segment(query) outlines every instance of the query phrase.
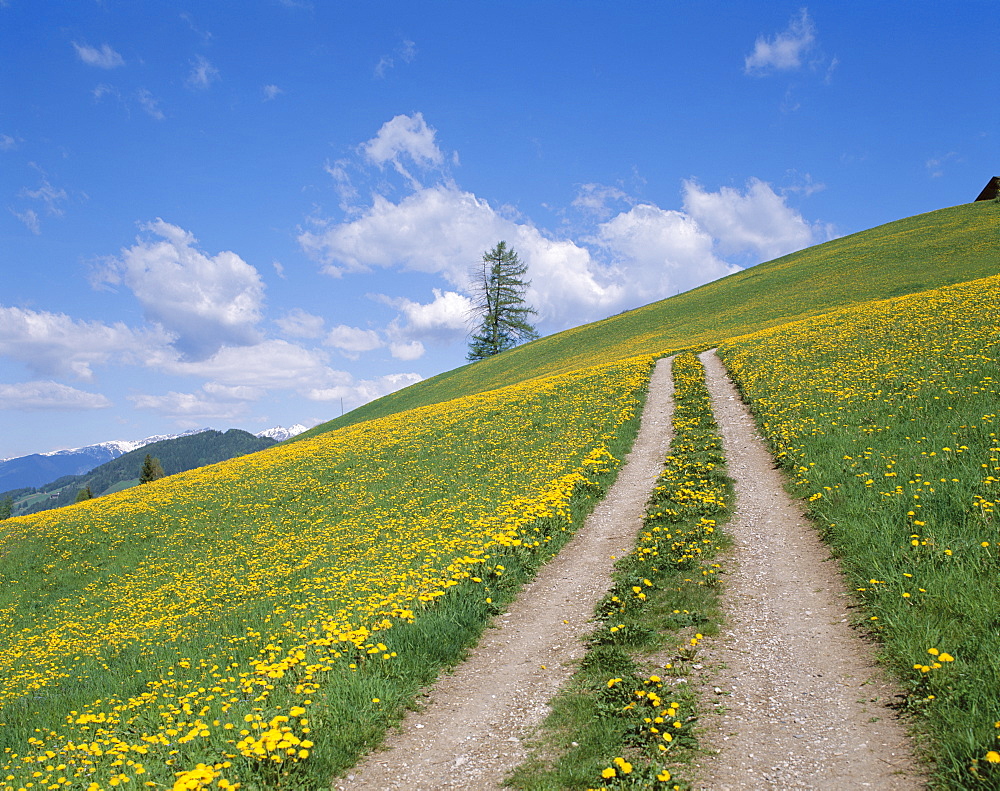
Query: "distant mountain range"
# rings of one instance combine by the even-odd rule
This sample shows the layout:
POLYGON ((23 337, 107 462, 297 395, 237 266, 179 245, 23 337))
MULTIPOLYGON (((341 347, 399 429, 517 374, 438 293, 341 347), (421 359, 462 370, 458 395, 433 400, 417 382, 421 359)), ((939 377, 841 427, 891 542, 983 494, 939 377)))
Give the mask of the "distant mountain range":
MULTIPOLYGON (((209 428, 202 428, 171 435, 156 435, 138 440, 111 440, 84 447, 23 456, 0 461, 0 492, 43 486, 62 477, 80 475, 128 453, 154 443, 193 435, 214 430, 209 428)), ((272 439, 279 443, 306 430, 304 426, 296 424, 290 427, 273 427, 257 433, 256 437, 272 439)))
POLYGON ((263 438, 264 437, 273 439, 277 442, 281 442, 297 435, 307 430, 305 426, 301 424, 295 424, 289 427, 275 427, 256 433, 255 436, 263 438))

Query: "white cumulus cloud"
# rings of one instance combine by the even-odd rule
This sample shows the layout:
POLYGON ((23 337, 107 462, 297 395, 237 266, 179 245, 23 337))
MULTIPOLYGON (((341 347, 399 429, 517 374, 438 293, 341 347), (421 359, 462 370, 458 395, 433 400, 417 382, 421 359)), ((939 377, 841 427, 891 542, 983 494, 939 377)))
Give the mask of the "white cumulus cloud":
POLYGON ((730 187, 723 187, 717 192, 708 192, 691 180, 684 183, 684 209, 705 231, 717 240, 717 248, 724 254, 749 254, 755 264, 804 248, 820 240, 820 229, 810 226, 799 213, 786 204, 784 197, 777 195, 770 185, 758 179, 750 179, 744 192, 730 187))
MULTIPOLYGON (((620 188, 593 183, 581 184, 573 204, 587 219, 587 235, 559 238, 504 207, 498 208, 443 176, 439 183, 425 187, 412 183, 409 192, 396 200, 376 192, 368 206, 349 206, 342 221, 319 222, 298 236, 301 247, 334 278, 381 269, 418 272, 439 277, 444 281, 428 304, 384 293, 376 298, 400 311, 382 332, 388 344, 454 343, 477 324, 469 297, 474 291, 474 268, 498 241, 504 240, 528 267, 526 301, 536 312, 535 322, 542 332, 556 331, 688 290, 752 264, 796 250, 820 240, 825 229, 809 223, 764 181, 751 178, 743 190, 726 187, 712 193, 693 181, 683 183, 683 210, 667 210, 647 202, 641 203, 620 188)), ((371 165, 442 161, 431 129, 418 112, 412 116, 398 116, 358 150, 371 165)), ((346 161, 326 166, 339 185, 348 183, 346 161)))
POLYGON ((420 381, 422 377, 415 373, 395 373, 371 379, 356 381, 349 375, 345 374, 342 382, 331 387, 314 389, 304 394, 311 400, 334 402, 344 399, 345 409, 351 409, 420 381))
POLYGON ((324 318, 309 313, 299 308, 294 308, 283 317, 274 321, 285 334, 292 337, 309 338, 318 338, 323 334, 324 318))
POLYGON ((320 232, 305 232, 298 237, 304 249, 325 264, 325 271, 335 276, 377 268, 399 268, 439 274, 462 292, 470 287, 469 269, 500 240, 505 240, 528 266, 533 289, 528 293, 540 315, 561 326, 600 315, 621 300, 621 288, 603 281, 605 275, 586 249, 569 240, 550 239, 533 226, 508 220, 483 200, 452 185, 439 185, 417 190, 396 203, 376 194, 371 207, 353 220, 328 227, 320 232))
POLYGON ((435 140, 436 130, 428 126, 420 112, 411 115, 398 115, 383 124, 374 138, 363 144, 360 149, 365 158, 370 162, 381 167, 388 163, 415 188, 421 186, 403 162, 407 159, 422 169, 442 166, 444 157, 435 140))
POLYGON ((756 40, 753 52, 745 58, 745 73, 753 75, 764 75, 777 71, 787 71, 801 68, 803 56, 814 46, 816 38, 815 28, 806 8, 802 8, 798 15, 792 17, 787 28, 770 39, 760 36, 756 40))
POLYGON ((383 344, 377 332, 344 325, 337 325, 331 329, 324 341, 326 345, 336 348, 345 356, 351 359, 357 359, 361 353, 380 348, 383 344))
POLYGON ((198 377, 232 387, 248 387, 268 389, 308 389, 325 386, 339 374, 327 367, 326 355, 321 351, 308 349, 282 340, 266 340, 252 346, 224 346, 209 357, 197 361, 174 360, 163 362, 161 369, 172 374, 198 377))
POLYGON ((608 250, 618 271, 621 287, 627 290, 630 307, 690 289, 738 270, 716 256, 713 250, 713 238, 696 220, 682 212, 667 210, 648 204, 641 204, 617 215, 599 226, 596 242, 608 250))
POLYGON ((191 357, 205 357, 225 345, 249 345, 261 340, 256 325, 261 320, 264 297, 264 284, 257 270, 234 252, 224 251, 212 256, 198 249, 193 234, 158 218, 141 228, 158 239, 139 238, 134 246, 126 249, 99 274, 100 280, 111 285, 123 284, 131 290, 143 305, 148 318, 177 336, 177 347, 191 357))
POLYGON ((93 379, 93 366, 113 363, 152 364, 163 360, 168 354, 169 336, 157 329, 136 331, 121 323, 108 325, 95 321, 76 320, 65 314, 0 306, 0 355, 20 361, 36 372, 49 375, 71 376, 83 380, 93 379))
POLYGON ((378 295, 379 300, 398 309, 401 315, 390 325, 390 332, 398 338, 417 339, 441 343, 446 343, 466 336, 473 310, 474 304, 470 298, 455 291, 436 289, 431 290, 435 298, 430 303, 422 303, 403 297, 391 297, 384 295, 378 295))
POLYGON ((111 69, 122 66, 126 63, 121 55, 113 49, 107 44, 103 44, 99 49, 85 44, 73 42, 73 45, 80 60, 86 64, 100 68, 107 69, 111 69))
POLYGON ((39 411, 61 411, 101 409, 111 407, 113 403, 103 395, 84 391, 51 381, 33 381, 11 384, 0 384, 0 409, 39 411))
POLYGON ((409 342, 394 342, 390 343, 390 352, 393 358, 405 361, 418 359, 424 355, 426 350, 423 344, 419 341, 411 341, 409 342))

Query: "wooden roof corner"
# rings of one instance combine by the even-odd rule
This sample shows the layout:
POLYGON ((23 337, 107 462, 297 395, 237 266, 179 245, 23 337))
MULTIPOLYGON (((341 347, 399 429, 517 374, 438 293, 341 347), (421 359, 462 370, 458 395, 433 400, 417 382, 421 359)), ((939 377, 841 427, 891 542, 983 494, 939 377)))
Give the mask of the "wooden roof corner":
POLYGON ((986 185, 975 201, 995 200, 1000 192, 1000 177, 994 176, 986 185))

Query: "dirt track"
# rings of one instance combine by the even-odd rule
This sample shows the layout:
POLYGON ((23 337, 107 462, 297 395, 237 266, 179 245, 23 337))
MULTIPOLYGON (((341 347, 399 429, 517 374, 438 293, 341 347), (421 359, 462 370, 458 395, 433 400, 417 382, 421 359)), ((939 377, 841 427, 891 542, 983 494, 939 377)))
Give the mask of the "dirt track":
MULTIPOLYGON (((750 416, 714 354, 706 353, 703 359, 738 498, 737 512, 729 528, 736 544, 725 564, 727 622, 720 637, 706 643, 701 688, 710 714, 705 718, 708 746, 719 753, 701 762, 699 790, 722 791, 749 789, 868 789, 899 791, 924 787, 903 728, 885 704, 893 695, 870 660, 871 651, 848 626, 848 598, 839 572, 798 505, 787 494, 750 416)), ((526 757, 522 742, 548 712, 548 702, 572 672, 572 663, 583 655, 582 638, 591 630, 593 607, 609 586, 614 556, 629 552, 669 442, 673 392, 669 360, 663 360, 654 374, 639 436, 618 481, 570 543, 531 582, 460 667, 436 683, 423 710, 409 713, 399 729, 388 735, 386 749, 372 754, 332 787, 342 791, 377 789, 499 789, 505 775, 526 757)))
POLYGON ((436 684, 423 711, 408 714, 399 730, 388 735, 386 751, 372 753, 345 778, 334 783, 336 790, 397 789, 428 791, 435 789, 498 789, 505 775, 527 756, 521 742, 546 715, 549 701, 572 673, 572 662, 583 655, 582 639, 591 629, 594 606, 610 585, 613 557, 629 552, 641 522, 646 500, 661 469, 670 438, 673 388, 669 360, 661 360, 654 373, 638 436, 615 485, 560 554, 546 565, 484 637, 466 661, 436 684))
POLYGON ((737 512, 727 529, 735 546, 723 565, 727 570, 723 603, 727 621, 719 638, 709 643, 702 664, 708 669, 703 690, 705 700, 719 703, 719 715, 706 718, 713 748, 720 754, 703 763, 701 789, 716 791, 743 789, 874 789, 892 791, 924 787, 904 729, 887 705, 894 695, 871 660, 871 650, 849 626, 848 598, 836 563, 807 520, 801 506, 784 492, 781 478, 750 416, 714 352, 701 355, 725 447, 729 472, 736 482, 737 512))

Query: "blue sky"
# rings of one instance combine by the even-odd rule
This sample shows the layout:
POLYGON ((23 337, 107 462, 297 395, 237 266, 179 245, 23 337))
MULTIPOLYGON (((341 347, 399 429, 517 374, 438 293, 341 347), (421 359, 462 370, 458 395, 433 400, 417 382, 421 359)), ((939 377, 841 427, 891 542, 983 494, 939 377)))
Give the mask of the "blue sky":
POLYGON ((0 458, 203 426, 251 429, 322 421, 391 390, 465 363, 470 266, 502 238, 528 263, 539 332, 547 334, 661 298, 802 247, 914 214, 970 201, 998 170, 998 18, 995 2, 763 3, 675 2, 428 2, 334 3, 279 0, 200 2, 0 0, 0 458))

